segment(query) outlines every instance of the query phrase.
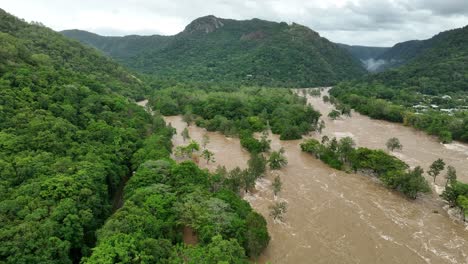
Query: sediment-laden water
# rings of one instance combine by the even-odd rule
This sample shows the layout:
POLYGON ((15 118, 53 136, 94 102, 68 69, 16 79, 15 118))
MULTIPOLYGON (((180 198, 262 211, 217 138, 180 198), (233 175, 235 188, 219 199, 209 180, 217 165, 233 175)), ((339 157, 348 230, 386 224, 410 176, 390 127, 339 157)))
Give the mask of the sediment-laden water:
MULTIPOLYGON (((278 197, 274 197, 271 190, 272 173, 257 182, 255 194, 249 194, 244 197, 254 208, 265 216, 272 239, 269 246, 261 257, 260 262, 269 261, 273 263, 468 263, 468 232, 464 224, 450 217, 443 208, 444 204, 435 194, 422 197, 415 201, 409 200, 398 194, 387 189, 374 179, 366 176, 346 173, 332 169, 310 155, 300 151, 299 145, 302 141, 280 141, 277 136, 272 136, 272 149, 283 147, 290 164, 278 172, 283 182, 283 189, 278 197), (284 222, 274 222, 269 215, 269 207, 276 200, 285 200, 289 204, 284 222)), ((325 117, 333 107, 324 103, 318 98, 308 98, 308 102, 323 113, 327 127, 322 133, 331 136, 352 136, 358 145, 373 148, 384 148, 387 139, 394 136, 399 138, 404 147, 397 155, 412 166, 420 165, 427 168, 432 161, 439 157, 457 168, 460 180, 468 180, 466 145, 459 143, 443 146, 431 137, 407 127, 383 121, 373 120, 355 113, 349 118, 333 121, 325 117)), ((199 165, 214 170, 219 164, 231 169, 237 166, 245 167, 249 156, 248 152, 242 149, 238 139, 225 137, 219 133, 207 132, 203 129, 193 125, 189 127, 190 136, 200 143, 205 132, 211 137, 207 148, 215 153, 216 162, 208 165, 204 160, 200 160, 199 165)), ((175 145, 184 144, 180 133, 186 126, 181 117, 166 117, 166 122, 175 127, 178 133, 173 140, 175 145)), ((442 176, 438 184, 443 185, 442 176)), ((322 135, 311 135, 318 138, 322 135)))

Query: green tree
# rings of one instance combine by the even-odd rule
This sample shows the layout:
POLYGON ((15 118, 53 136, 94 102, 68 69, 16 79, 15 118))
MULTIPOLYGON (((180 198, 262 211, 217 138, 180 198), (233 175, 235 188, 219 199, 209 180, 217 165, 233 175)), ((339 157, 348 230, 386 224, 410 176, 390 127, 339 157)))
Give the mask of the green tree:
POLYGON ((273 184, 272 182, 273 192, 275 196, 281 191, 282 187, 282 183, 281 179, 279 175, 277 175, 274 179, 273 184))
POLYGON ((268 161, 270 169, 275 170, 277 170, 287 165, 288 162, 287 159, 284 154, 284 148, 282 148, 278 151, 272 151, 270 155, 268 161))
POLYGON ((338 150, 339 155, 342 162, 345 162, 349 160, 350 156, 353 152, 355 145, 356 145, 354 141, 351 137, 345 137, 339 140, 337 151, 338 150))
POLYGON ((249 170, 253 176, 257 179, 263 176, 266 170, 266 167, 267 161, 263 155, 257 153, 253 153, 248 161, 249 170))
POLYGON ((329 118, 333 120, 335 120, 340 117, 341 113, 338 111, 334 109, 334 110, 331 111, 328 115, 329 118))
POLYGON ((389 151, 394 151, 395 149, 400 150, 402 150, 403 147, 400 142, 398 138, 394 137, 391 138, 386 141, 386 146, 389 151))
POLYGON ((246 221, 246 225, 247 229, 246 234, 246 247, 248 255, 255 258, 259 256, 267 246, 270 240, 270 236, 269 236, 267 228, 266 229, 267 224, 265 218, 261 215, 256 212, 250 212, 247 216, 246 221))
POLYGON ((208 165, 209 163, 210 162, 215 162, 214 155, 215 154, 207 149, 206 149, 202 151, 202 156, 206 161, 208 165))
POLYGON ((287 203, 283 201, 284 202, 277 202, 269 207, 270 209, 270 216, 275 220, 279 219, 279 220, 283 221, 284 219, 284 215, 287 211, 287 203))
POLYGON ((191 139, 190 138, 189 132, 187 127, 185 127, 181 133, 184 143, 187 139, 191 139))
POLYGON ((210 142, 210 138, 208 134, 206 132, 204 135, 203 133, 202 143, 202 147, 205 148, 206 148, 206 147, 210 142))
POLYGON ((445 162, 441 159, 440 158, 438 159, 432 163, 428 172, 428 174, 433 178, 434 184, 436 179, 436 178, 440 173, 440 172, 444 170, 445 166, 445 162))
POLYGON ((456 169, 452 166, 450 164, 447 168, 447 172, 445 176, 446 180, 445 186, 446 188, 449 184, 450 182, 451 186, 455 181, 456 183, 457 178, 456 169))

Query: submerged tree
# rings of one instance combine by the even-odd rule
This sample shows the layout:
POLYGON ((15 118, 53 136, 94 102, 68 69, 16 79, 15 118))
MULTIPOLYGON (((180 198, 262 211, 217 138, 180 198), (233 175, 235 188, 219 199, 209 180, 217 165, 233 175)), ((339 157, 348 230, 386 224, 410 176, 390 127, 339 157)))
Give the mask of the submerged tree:
POLYGON ((189 132, 187 127, 186 126, 182 132, 181 133, 182 138, 183 136, 183 139, 184 143, 187 139, 191 139, 190 138, 189 132))
POLYGON ((446 182, 445 186, 447 187, 450 182, 451 186, 457 180, 456 169, 452 166, 449 165, 447 168, 447 174, 445 175, 446 181, 446 182))
POLYGON ((266 170, 266 167, 267 161, 262 154, 254 153, 253 153, 248 161, 249 171, 254 175, 255 179, 262 177, 266 170))
POLYGON ((436 178, 440 173, 440 172, 444 170, 445 166, 445 162, 441 159, 440 158, 438 159, 432 163, 428 172, 428 174, 433 178, 435 184, 436 178))
POLYGON ((209 163, 210 162, 215 162, 214 155, 215 154, 207 149, 206 149, 202 151, 202 156, 206 161, 208 165, 209 163))
POLYGON ((281 179, 279 175, 277 175, 274 179, 273 184, 272 182, 273 192, 275 196, 281 191, 282 187, 282 183, 281 179))
POLYGON ((202 147, 205 148, 206 148, 206 146, 210 143, 210 139, 207 133, 205 133, 202 138, 202 147))
POLYGON ((269 158, 268 161, 270 169, 275 170, 277 170, 287 165, 288 162, 287 159, 284 154, 284 148, 282 148, 278 151, 274 151, 271 153, 269 158))
POLYGON ((341 113, 338 111, 334 109, 334 110, 331 111, 328 115, 329 118, 333 120, 336 120, 339 116, 340 118, 341 113))
POLYGON ((400 150, 402 150, 403 147, 400 142, 398 138, 394 137, 391 138, 387 140, 389 141, 386 142, 386 146, 389 151, 394 151, 395 149, 400 150))
POLYGON ((283 221, 284 217, 284 215, 287 211, 287 203, 283 201, 284 202, 277 202, 273 205, 269 207, 270 209, 270 216, 272 216, 274 220, 280 219, 279 220, 283 221))

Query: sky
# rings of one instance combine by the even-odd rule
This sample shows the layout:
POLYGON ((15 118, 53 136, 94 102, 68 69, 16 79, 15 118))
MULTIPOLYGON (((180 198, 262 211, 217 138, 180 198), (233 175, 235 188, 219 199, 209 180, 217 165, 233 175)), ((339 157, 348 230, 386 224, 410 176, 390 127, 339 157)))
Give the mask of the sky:
POLYGON ((427 39, 442 31, 468 25, 468 0, 165 0, 0 0, 0 8, 25 20, 40 22, 57 31, 68 29, 80 29, 108 36, 120 36, 133 34, 146 35, 173 35, 183 30, 192 20, 205 15, 214 15, 221 18, 242 19, 258 18, 273 21, 295 22, 309 27, 334 42, 356 45, 381 46, 392 46, 399 42, 415 39, 427 39))

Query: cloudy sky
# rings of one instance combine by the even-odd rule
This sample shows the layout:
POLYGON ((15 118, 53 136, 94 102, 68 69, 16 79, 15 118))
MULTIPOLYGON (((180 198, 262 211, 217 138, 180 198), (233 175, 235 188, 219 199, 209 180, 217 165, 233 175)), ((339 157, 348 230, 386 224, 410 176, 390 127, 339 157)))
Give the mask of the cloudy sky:
POLYGON ((398 42, 414 39, 426 39, 441 31, 468 25, 468 0, 72 0, 0 0, 0 8, 28 21, 39 21, 55 30, 74 29, 81 29, 104 35, 153 34, 171 35, 180 32, 192 19, 210 14, 223 18, 244 19, 259 18, 274 21, 296 22, 308 26, 334 42, 378 46, 390 46, 398 42))

